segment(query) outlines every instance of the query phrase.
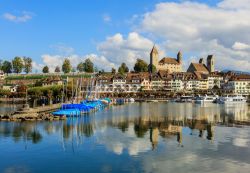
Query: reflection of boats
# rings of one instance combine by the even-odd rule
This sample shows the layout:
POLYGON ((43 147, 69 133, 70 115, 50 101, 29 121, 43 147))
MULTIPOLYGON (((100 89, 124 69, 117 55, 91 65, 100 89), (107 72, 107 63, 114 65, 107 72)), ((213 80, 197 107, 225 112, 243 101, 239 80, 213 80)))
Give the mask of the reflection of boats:
POLYGON ((229 95, 222 97, 221 96, 218 100, 217 98, 217 102, 222 104, 231 103, 245 103, 247 101, 246 98, 240 95, 228 96, 229 95))
POLYGON ((195 99, 195 103, 212 103, 216 100, 217 96, 210 96, 207 95, 203 96, 197 96, 195 99))
POLYGON ((180 103, 185 102, 192 102, 194 98, 195 97, 189 96, 182 96, 175 101, 177 102, 182 102, 180 103))

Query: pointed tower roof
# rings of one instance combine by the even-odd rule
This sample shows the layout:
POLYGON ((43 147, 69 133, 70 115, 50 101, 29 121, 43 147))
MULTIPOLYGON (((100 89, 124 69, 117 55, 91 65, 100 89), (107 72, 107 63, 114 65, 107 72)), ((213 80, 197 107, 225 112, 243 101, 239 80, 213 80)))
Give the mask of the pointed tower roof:
POLYGON ((151 53, 157 53, 158 55, 158 51, 155 45, 154 45, 151 51, 151 53))
POLYGON ((182 55, 182 52, 180 51, 179 50, 177 55, 182 55))

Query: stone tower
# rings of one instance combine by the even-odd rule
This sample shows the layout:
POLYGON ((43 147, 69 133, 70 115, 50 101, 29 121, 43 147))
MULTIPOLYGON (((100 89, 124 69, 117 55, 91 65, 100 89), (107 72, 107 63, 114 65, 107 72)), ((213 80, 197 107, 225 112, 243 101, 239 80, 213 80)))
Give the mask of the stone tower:
POLYGON ((205 64, 204 61, 204 59, 202 58, 200 58, 199 63, 201 64, 205 64))
POLYGON ((207 60, 207 66, 208 70, 210 73, 215 71, 215 67, 214 62, 215 60, 213 59, 215 59, 213 55, 208 55, 207 60))
POLYGON ((153 47, 150 54, 150 63, 151 67, 153 64, 156 68, 157 70, 158 68, 158 64, 159 60, 158 62, 159 54, 157 49, 154 45, 153 47))
POLYGON ((182 63, 182 54, 180 50, 177 55, 177 60, 181 65, 182 63))

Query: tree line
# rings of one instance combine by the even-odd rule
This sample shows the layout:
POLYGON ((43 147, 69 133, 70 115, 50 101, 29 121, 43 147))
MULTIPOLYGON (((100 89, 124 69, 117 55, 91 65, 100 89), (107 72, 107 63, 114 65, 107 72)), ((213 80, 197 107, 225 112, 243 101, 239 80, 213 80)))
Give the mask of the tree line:
MULTIPOLYGON (((0 70, 7 74, 11 73, 15 73, 20 74, 18 73, 24 72, 27 74, 32 72, 32 59, 29 57, 20 57, 16 56, 12 61, 6 61, 8 60, 2 61, 0 59, 0 70)), ((53 72, 59 73, 61 71, 65 73, 74 72, 78 71, 79 72, 85 72, 89 73, 98 72, 98 68, 94 67, 94 64, 89 58, 84 61, 79 63, 75 69, 71 64, 70 59, 66 58, 63 63, 61 67, 57 65, 53 72)), ((147 71, 151 72, 155 72, 156 70, 155 66, 152 66, 152 67, 143 60, 138 58, 134 66, 133 70, 136 72, 147 72, 147 71)), ((127 73, 130 71, 127 65, 123 62, 119 67, 118 69, 118 73, 123 74, 127 73)), ((51 69, 49 69, 49 65, 48 67, 47 65, 42 68, 42 72, 45 73, 49 73, 51 69)), ((115 68, 112 68, 110 72, 115 73, 117 72, 115 68)), ((100 71, 99 72, 104 72, 104 70, 100 71)))
POLYGON ((12 73, 18 73, 16 74, 23 72, 27 73, 27 74, 31 72, 32 72, 32 59, 29 57, 20 57, 19 56, 15 57, 12 61, 10 61, 5 60, 5 61, 0 60, 0 68, 3 72, 7 74, 12 73))
MULTIPOLYGON (((80 71, 78 72, 83 72, 92 73, 98 70, 96 69, 98 68, 95 68, 93 63, 89 58, 84 61, 85 62, 80 62, 75 69, 71 64, 70 60, 67 58, 66 58, 63 63, 60 69, 60 66, 56 66, 55 70, 53 71, 57 73, 62 71, 62 72, 66 73, 80 71)), ((49 67, 47 65, 43 67, 42 72, 45 73, 49 73, 50 71, 49 67)))

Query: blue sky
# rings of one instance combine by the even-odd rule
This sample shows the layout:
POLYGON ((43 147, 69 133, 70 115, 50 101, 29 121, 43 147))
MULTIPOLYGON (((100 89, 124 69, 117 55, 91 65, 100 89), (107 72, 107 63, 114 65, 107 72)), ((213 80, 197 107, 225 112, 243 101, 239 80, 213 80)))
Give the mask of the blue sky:
MULTIPOLYGON (((244 57, 243 53, 249 53, 248 46, 250 43, 248 37, 244 38, 237 36, 238 31, 245 29, 232 26, 232 30, 219 34, 221 27, 204 30, 204 26, 200 26, 197 22, 205 20, 209 26, 216 19, 216 15, 212 15, 214 11, 218 12, 221 16, 226 15, 230 16, 233 10, 229 5, 231 0, 215 1, 217 0, 198 1, 189 1, 179 0, 175 1, 145 0, 76 0, 72 1, 68 0, 0 0, 0 59, 10 59, 16 56, 29 56, 33 58, 36 63, 37 69, 47 64, 56 63, 68 56, 73 56, 72 61, 80 61, 87 57, 94 56, 93 60, 101 60, 107 68, 100 63, 96 65, 100 68, 108 69, 112 66, 118 66, 120 61, 127 61, 126 63, 130 64, 135 61, 136 57, 141 57, 147 60, 147 54, 152 44, 157 44, 158 48, 162 51, 162 56, 169 55, 174 57, 177 50, 184 50, 185 54, 184 58, 188 63, 197 59, 201 56, 218 51, 218 56, 228 56, 231 62, 235 61, 235 56, 241 55, 239 58, 245 65, 243 69, 247 70, 250 64, 250 60, 244 57), (213 46, 205 48, 192 48, 181 45, 184 41, 187 44, 192 45, 192 39, 200 45, 211 43, 213 46), (186 22, 190 17, 194 23, 188 23, 187 30, 178 30, 178 26, 186 22), (248 49, 235 55, 229 52, 236 43, 237 51, 242 50, 242 46, 248 49), (185 39, 181 39, 173 35, 178 32, 184 35, 185 39), (114 46, 118 38, 124 43, 119 47, 114 46), (176 19, 176 23, 171 23, 171 16, 179 15, 176 19), (198 14, 204 11, 203 19, 196 19, 198 14), (232 32, 236 33, 234 37, 230 41, 227 37, 232 35, 232 32), (197 36, 196 32, 202 33, 204 36, 197 36), (170 10, 171 8, 176 8, 177 13, 170 10), (133 45, 133 41, 138 42, 139 46, 137 44, 133 45), (178 45, 174 48, 169 45, 178 45), (203 9, 204 4, 208 9, 203 9), (196 11, 190 11, 197 8, 197 15, 196 11), (163 25, 165 20, 168 25, 163 25), (224 1, 223 5, 217 5, 224 1), (186 13, 181 11, 190 10, 186 13), (149 27, 147 23, 152 23, 149 27), (205 16, 211 16, 209 19, 205 16), (209 32, 214 29, 213 33, 209 32), (196 41, 198 40, 202 40, 203 42, 196 41), (169 26, 173 27, 169 30, 169 26), (145 17, 147 13, 149 16, 145 17)), ((249 0, 239 0, 239 6, 238 11, 242 10, 241 4, 249 0)), ((219 64, 218 69, 229 68, 230 63, 224 66, 219 64)))

